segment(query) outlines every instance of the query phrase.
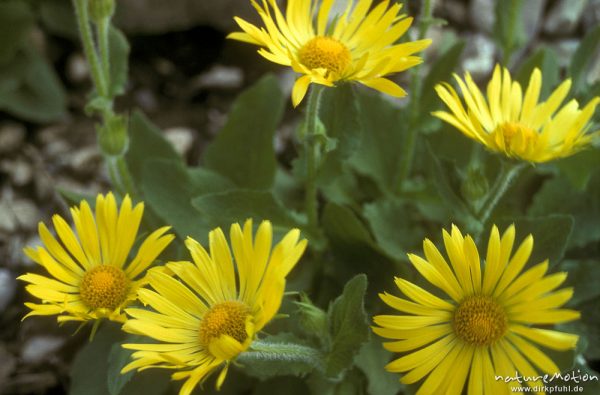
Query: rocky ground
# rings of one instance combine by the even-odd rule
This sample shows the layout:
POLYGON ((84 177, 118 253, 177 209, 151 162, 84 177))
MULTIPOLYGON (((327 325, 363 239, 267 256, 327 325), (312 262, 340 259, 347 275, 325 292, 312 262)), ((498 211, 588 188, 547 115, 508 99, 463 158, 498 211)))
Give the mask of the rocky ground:
MULTIPOLYGON (((66 207, 57 190, 61 188, 93 194, 109 189, 108 179, 95 143, 94 122, 83 115, 83 108, 90 85, 88 71, 78 45, 41 30, 37 33, 55 55, 55 65, 69 94, 69 116, 60 122, 48 125, 30 124, 0 112, 0 394, 63 394, 68 386, 69 363, 86 335, 71 336, 73 327, 58 328, 52 319, 37 318, 20 321, 25 312, 23 304, 28 298, 16 277, 25 272, 38 270, 22 253, 23 246, 39 244, 36 228, 38 221, 48 222, 53 213, 66 214, 66 207)), ((291 89, 294 75, 259 58, 250 46, 224 40, 227 32, 234 28, 232 15, 253 15, 247 0, 196 1, 119 0, 118 24, 128 33, 132 47, 130 82, 126 95, 117 102, 121 109, 138 106, 165 131, 165 135, 191 163, 198 163, 204 142, 210 139, 225 121, 228 108, 239 91, 267 71, 277 71, 285 90, 291 89)), ((527 34, 533 40, 519 52, 523 55, 532 47, 542 43, 554 49, 559 63, 566 64, 584 34, 600 22, 600 0, 528 0, 526 4, 527 34)), ((481 79, 489 74, 499 56, 490 32, 494 22, 494 0, 438 0, 434 14, 449 21, 449 26, 432 28, 429 35, 436 42, 451 33, 467 39, 467 46, 462 61, 463 67, 481 79)), ((284 125, 275 144, 281 154, 287 148, 292 128, 284 125)), ((409 1, 409 14, 418 11, 418 1, 409 1)), ((435 43, 428 56, 436 56, 435 43)), ((595 72, 600 73, 600 60, 595 72)))

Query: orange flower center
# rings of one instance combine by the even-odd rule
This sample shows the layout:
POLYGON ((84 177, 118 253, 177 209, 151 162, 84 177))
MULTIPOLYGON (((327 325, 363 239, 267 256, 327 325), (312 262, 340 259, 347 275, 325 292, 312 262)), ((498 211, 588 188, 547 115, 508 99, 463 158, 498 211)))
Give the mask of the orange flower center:
POLYGON ((456 335, 460 338, 465 341, 479 346, 492 344, 503 336, 507 329, 507 317, 503 308, 491 297, 476 295, 467 298, 463 300, 455 311, 453 319, 453 325, 456 335))
POLYGON ((316 36, 299 49, 298 55, 300 62, 309 69, 317 69, 321 68, 338 75, 342 74, 351 61, 351 54, 348 48, 341 42, 331 37, 321 36, 316 36))
POLYGON ((492 136, 497 146, 509 156, 522 156, 533 149, 536 145, 539 137, 539 132, 518 123, 506 122, 497 126, 495 130, 492 132, 492 136))
POLYGON ((95 309, 104 308, 113 310, 122 304, 125 300, 129 290, 129 280, 122 269, 115 266, 107 265, 99 265, 86 272, 80 285, 80 294, 81 298, 86 305, 95 309))
POLYGON ((246 340, 248 336, 246 330, 246 320, 250 313, 249 307, 242 303, 237 301, 226 301, 215 305, 205 314, 201 321, 199 330, 200 342, 205 345, 208 345, 212 339, 220 337, 222 335, 228 335, 242 343, 246 340))

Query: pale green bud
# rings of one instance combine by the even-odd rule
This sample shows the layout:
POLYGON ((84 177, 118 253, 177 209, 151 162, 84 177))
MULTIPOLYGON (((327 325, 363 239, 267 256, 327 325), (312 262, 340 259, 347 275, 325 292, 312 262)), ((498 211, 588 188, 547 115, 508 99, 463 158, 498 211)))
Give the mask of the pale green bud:
POLYGON ((470 167, 467 171, 467 176, 462 184, 461 188, 461 192, 464 198, 469 202, 474 203, 485 197, 489 189, 489 184, 487 179, 482 168, 478 166, 476 167, 470 167))
POLYGON ((109 156, 122 156, 127 150, 129 141, 127 127, 127 119, 121 116, 114 116, 103 126, 98 128, 98 136, 99 144, 103 153, 109 156))
POLYGON ((115 0, 88 0, 88 6, 89 14, 93 22, 97 23, 107 18, 111 18, 114 13, 115 9, 115 0))
POLYGON ((320 338, 328 333, 327 318, 327 313, 318 307, 313 305, 310 299, 305 294, 301 294, 301 302, 294 302, 298 307, 299 322, 305 332, 320 338))

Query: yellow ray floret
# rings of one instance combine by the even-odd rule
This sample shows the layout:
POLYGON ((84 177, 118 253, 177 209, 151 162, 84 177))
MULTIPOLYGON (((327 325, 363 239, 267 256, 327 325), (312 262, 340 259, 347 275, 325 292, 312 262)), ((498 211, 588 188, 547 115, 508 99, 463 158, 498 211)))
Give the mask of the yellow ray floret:
POLYGON ((297 228, 288 232, 276 246, 272 248, 272 226, 267 220, 261 223, 254 238, 252 220, 247 220, 242 228, 237 224, 232 225, 230 230, 231 250, 221 229, 217 228, 209 233, 209 252, 191 238, 187 238, 186 245, 194 262, 170 262, 164 267, 152 269, 148 275, 150 288, 140 289, 138 293, 139 300, 150 309, 128 308, 125 312, 131 317, 123 327, 125 331, 150 337, 158 342, 148 344, 124 344, 125 348, 136 350, 132 356, 134 360, 123 369, 123 373, 131 370, 157 367, 179 370, 172 375, 175 380, 186 380, 180 391, 180 395, 187 395, 212 372, 219 367, 223 368, 217 380, 217 389, 223 383, 230 363, 242 352, 249 348, 256 335, 276 314, 282 301, 287 275, 299 260, 306 247, 307 240, 299 240, 300 232, 297 228))
MULTIPOLYGON (((420 274, 436 289, 435 294, 446 294, 447 298, 441 297, 404 279, 396 278, 396 285, 405 298, 385 293, 379 296, 388 305, 403 314, 374 316, 374 333, 391 340, 383 344, 387 350, 404 354, 386 366, 387 371, 403 373, 401 381, 407 385, 421 381, 417 394, 510 394, 521 384, 496 380, 495 376, 514 377, 516 372, 523 376, 538 377, 540 371, 551 376, 559 371, 558 367, 539 347, 561 351, 574 349, 579 336, 548 329, 536 328, 535 325, 551 325, 578 319, 579 313, 562 307, 573 295, 572 288, 556 289, 566 280, 566 273, 547 274, 548 260, 524 270, 533 248, 533 238, 530 234, 513 253, 516 227, 510 226, 501 237, 496 225, 492 229, 483 267, 475 241, 468 235, 464 237, 454 225, 450 234, 443 230, 443 238, 448 259, 427 238, 423 244, 425 258, 409 254, 410 261, 420 274)), ((529 381, 531 388, 544 384, 540 382, 529 381)))
POLYGON ((412 55, 428 47, 432 40, 397 43, 411 25, 412 19, 400 14, 401 4, 385 0, 371 9, 373 0, 348 1, 345 11, 338 14, 333 12, 334 0, 288 0, 285 17, 275 0, 253 1, 251 1, 265 25, 260 28, 236 17, 236 21, 243 31, 230 34, 229 38, 260 46, 259 54, 277 64, 292 67, 295 72, 302 74, 296 81, 292 94, 292 101, 295 107, 302 101, 311 82, 331 87, 339 81, 355 81, 395 97, 406 96, 406 91, 385 76, 403 71, 422 62, 421 58, 412 55))
POLYGON ((486 146, 489 150, 501 153, 508 157, 535 163, 539 163, 570 156, 589 145, 599 131, 589 132, 590 126, 589 122, 600 100, 600 97, 595 97, 581 110, 577 101, 573 99, 561 107, 570 89, 571 80, 567 80, 560 84, 545 101, 540 103, 539 99, 542 83, 542 73, 537 68, 532 72, 529 83, 524 94, 520 84, 512 80, 508 70, 497 65, 487 88, 487 97, 484 96, 467 72, 464 81, 455 74, 455 79, 462 92, 463 101, 451 85, 445 83, 437 85, 435 90, 451 112, 437 111, 433 115, 454 126, 468 137, 486 146))
POLYGON ((51 277, 29 273, 18 278, 30 284, 25 287, 29 293, 41 300, 43 304, 25 303, 32 310, 26 317, 34 315, 57 315, 58 322, 73 321, 83 322, 105 318, 120 322, 126 320, 122 309, 136 298, 137 289, 143 284, 143 273, 175 237, 166 233, 170 227, 163 227, 153 232, 142 242, 135 255, 131 254, 145 206, 141 202, 133 208, 131 199, 126 195, 119 210, 113 194, 104 195, 98 195, 96 200, 95 215, 87 202, 83 200, 79 206, 70 209, 74 225, 74 231, 60 215, 53 215, 53 223, 58 238, 54 237, 47 227, 40 222, 38 231, 44 246, 24 248, 25 254, 46 269, 51 277))

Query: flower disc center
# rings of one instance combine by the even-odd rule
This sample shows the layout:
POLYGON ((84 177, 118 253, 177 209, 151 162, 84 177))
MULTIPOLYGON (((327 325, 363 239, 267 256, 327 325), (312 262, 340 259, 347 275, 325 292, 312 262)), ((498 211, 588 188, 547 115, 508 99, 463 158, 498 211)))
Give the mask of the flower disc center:
POLYGON ((215 305, 205 314, 201 321, 199 330, 200 340, 202 344, 208 345, 212 339, 220 337, 222 335, 228 335, 242 343, 246 340, 248 336, 246 330, 246 320, 250 313, 250 309, 243 303, 236 301, 226 301, 215 305))
POLYGON ((540 135, 534 130, 518 123, 506 122, 497 126, 493 133, 493 137, 497 145, 503 149, 508 155, 522 156, 534 148, 540 135))
POLYGON ((502 337, 507 329, 507 317, 503 308, 491 297, 477 295, 469 297, 462 301, 454 313, 453 324, 454 329, 457 336, 467 342, 477 345, 490 345, 502 337))
POLYGON ((80 285, 80 292, 81 298, 86 305, 94 309, 105 308, 113 310, 123 303, 129 291, 129 280, 121 268, 109 265, 99 265, 86 272, 80 285))
POLYGON ((309 69, 315 69, 322 68, 339 75, 344 72, 351 60, 351 54, 348 48, 341 42, 331 37, 321 36, 313 38, 300 48, 298 55, 300 62, 309 69))

